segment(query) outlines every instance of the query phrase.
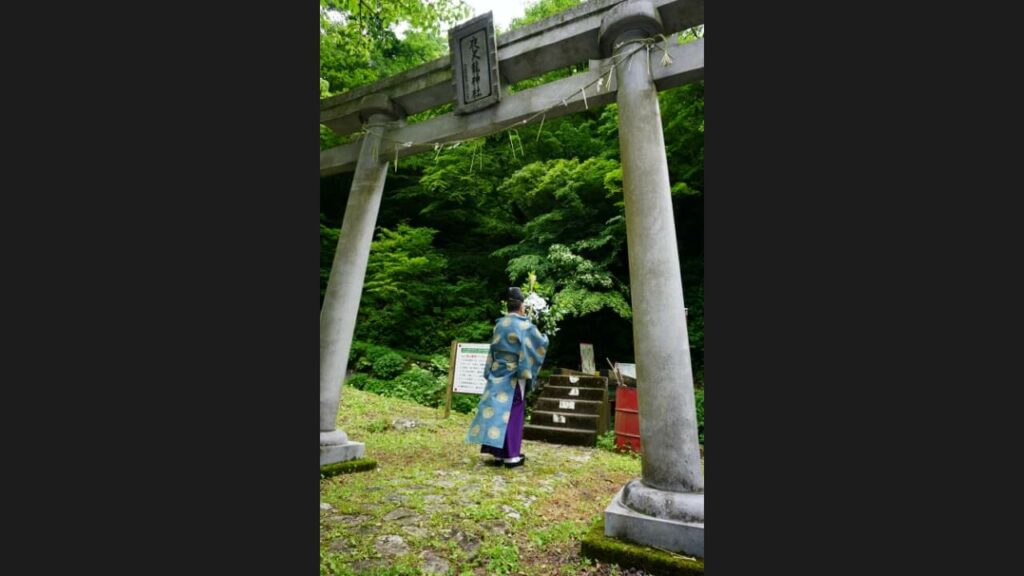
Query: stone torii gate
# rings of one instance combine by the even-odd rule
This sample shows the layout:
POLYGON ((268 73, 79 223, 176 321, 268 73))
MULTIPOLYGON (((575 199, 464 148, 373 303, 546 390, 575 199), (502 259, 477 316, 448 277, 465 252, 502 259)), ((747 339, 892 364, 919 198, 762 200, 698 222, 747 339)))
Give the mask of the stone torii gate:
POLYGON ((619 134, 625 204, 641 439, 643 445, 642 478, 627 482, 604 511, 606 535, 700 557, 704 556, 704 483, 701 467, 683 291, 657 91, 704 78, 704 39, 678 45, 676 33, 704 23, 704 0, 593 0, 547 19, 503 34, 496 42, 500 101, 470 113, 451 113, 408 126, 404 117, 454 101, 457 97, 449 55, 406 72, 322 101, 320 122, 341 135, 364 131, 360 140, 320 152, 320 175, 355 171, 321 314, 320 330, 320 465, 359 458, 364 454, 364 444, 352 441, 336 425, 341 388, 347 366, 372 238, 390 160, 433 149, 435 144, 483 136, 544 117, 550 118, 617 101, 619 108, 619 134), (503 88, 507 85, 588 60, 588 71, 511 95, 503 88), (663 66, 652 52, 666 50, 672 62, 663 66))

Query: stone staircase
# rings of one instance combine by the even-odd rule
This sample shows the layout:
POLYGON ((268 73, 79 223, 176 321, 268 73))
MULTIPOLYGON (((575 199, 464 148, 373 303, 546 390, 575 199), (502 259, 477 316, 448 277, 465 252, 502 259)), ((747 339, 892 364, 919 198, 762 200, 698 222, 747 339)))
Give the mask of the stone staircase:
POLYGON ((594 446, 598 436, 607 432, 609 419, 608 379, 603 377, 580 375, 559 374, 552 376, 535 401, 529 423, 524 426, 524 439, 538 440, 556 444, 594 446))

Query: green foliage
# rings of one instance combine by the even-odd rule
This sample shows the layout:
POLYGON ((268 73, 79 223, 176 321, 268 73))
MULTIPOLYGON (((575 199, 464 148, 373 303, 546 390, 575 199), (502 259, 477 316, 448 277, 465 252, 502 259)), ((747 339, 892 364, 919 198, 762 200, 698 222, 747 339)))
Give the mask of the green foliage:
POLYGON ((381 355, 373 361, 372 369, 375 376, 380 379, 388 380, 394 378, 403 372, 406 364, 405 358, 400 354, 393 352, 388 352, 381 355))
POLYGON ((704 389, 697 389, 695 392, 695 400, 697 420, 698 425, 699 441, 702 445, 704 442, 704 389))
POLYGON ((392 382, 391 387, 386 395, 413 401, 426 406, 437 407, 442 405, 447 382, 447 378, 432 375, 429 371, 417 366, 412 366, 392 382))
MULTIPOLYGON (((350 377, 346 385, 358 389, 376 393, 381 395, 413 401, 425 406, 438 407, 443 405, 448 378, 447 374, 448 358, 439 354, 430 356, 426 356, 394 350, 387 347, 358 341, 353 344, 350 356, 357 357, 356 365, 364 369, 368 366, 372 368, 372 374, 358 373, 350 377)), ((467 410, 453 398, 453 407, 458 411, 467 412, 476 407, 475 403, 467 410)))
POLYGON ((353 375, 346 381, 345 385, 361 390, 365 390, 369 387, 374 387, 377 385, 371 382, 377 380, 368 374, 358 373, 353 375))
POLYGON ((434 376, 446 376, 448 373, 450 365, 450 358, 446 355, 437 354, 429 357, 429 361, 425 367, 429 369, 434 376))
POLYGON ((582 0, 535 0, 527 5, 525 11, 524 16, 513 19, 510 24, 510 30, 521 27, 546 18, 574 7, 580 4, 582 0))
POLYGON ((597 437, 596 447, 602 450, 628 455, 637 458, 639 455, 630 444, 626 444, 621 448, 616 445, 616 434, 614 430, 610 430, 605 433, 597 437))
POLYGON ((694 373, 695 385, 703 387, 704 347, 704 290, 703 283, 685 290, 685 300, 688 312, 686 319, 689 342, 694 373))
MULTIPOLYGON (((393 378, 405 370, 407 366, 415 365, 428 371, 435 376, 447 376, 449 363, 448 354, 438 354, 426 355, 404 350, 392 348, 359 340, 352 343, 350 354, 350 365, 358 372, 368 372, 373 370, 375 364, 382 361, 382 369, 391 375, 387 378, 393 378), (389 363, 393 365, 399 365, 400 369, 386 367, 389 363), (401 363, 395 358, 396 356, 401 359, 401 363)), ((352 379, 359 377, 368 378, 366 374, 355 374, 352 379)))
POLYGON ((369 279, 366 285, 367 294, 377 298, 390 298, 429 297, 416 289, 415 284, 437 280, 445 264, 445 259, 433 250, 431 244, 436 231, 428 228, 416 228, 401 223, 395 230, 381 229, 371 248, 371 257, 367 270, 369 279))
MULTIPOLYGON (((393 230, 382 228, 372 245, 356 329, 356 340, 426 354, 447 349, 452 340, 477 341, 488 338, 493 327, 493 318, 498 315, 491 292, 483 280, 476 278, 446 278, 447 260, 431 243, 437 230, 400 224, 393 230)), ((326 287, 336 235, 332 236, 322 224, 321 271, 321 296, 326 287)), ((361 349, 354 347, 351 355, 356 361, 354 365, 357 370, 366 370, 376 358, 361 359, 361 349)), ((448 365, 446 357, 439 361, 448 365)))
POLYGON ((502 160, 484 150, 488 139, 480 138, 444 150, 432 165, 426 169, 420 183, 425 192, 437 199, 423 209, 423 213, 429 213, 449 204, 475 206, 494 190, 494 183, 488 178, 480 175, 498 168, 494 163, 502 160))
POLYGON ((535 271, 542 282, 536 290, 551 301, 550 321, 555 324, 566 318, 579 317, 607 308, 626 320, 631 317, 626 284, 617 278, 613 270, 624 271, 621 261, 625 246, 625 234, 620 165, 615 159, 593 157, 584 161, 559 159, 535 162, 523 167, 506 180, 499 189, 520 199, 520 206, 530 220, 525 224, 523 239, 518 243, 495 251, 495 256, 508 258, 507 274, 513 282, 525 279, 529 272, 535 271))
POLYGON ((357 340, 352 343, 349 356, 350 366, 360 372, 366 372, 372 370, 373 363, 383 355, 392 351, 386 347, 362 341, 357 340))
POLYGON ((340 137, 324 125, 319 125, 320 135, 320 151, 337 146, 346 142, 349 138, 340 137))
POLYGON ((538 269, 538 277, 553 279, 549 283, 537 285, 537 292, 550 299, 549 323, 557 325, 569 317, 581 317, 608 308, 624 319, 631 319, 631 308, 627 300, 628 294, 625 286, 600 265, 573 252, 565 245, 555 244, 550 247, 546 258, 541 259, 533 255, 517 257, 509 261, 509 276, 513 281, 526 275, 529 270, 538 269))
POLYGON ((702 81, 659 93, 659 102, 661 106, 670 179, 674 183, 672 189, 673 194, 702 195, 704 187, 704 132, 703 128, 704 112, 704 86, 702 81))
POLYGON ((493 319, 496 315, 491 292, 482 280, 462 277, 454 278, 454 283, 437 287, 443 306, 434 318, 440 324, 435 347, 445 347, 453 340, 465 342, 487 341, 493 328, 493 319))
MULTIPOLYGON (((616 334, 595 344, 599 355, 628 359, 634 354, 628 331, 631 315, 617 105, 610 105, 517 128, 401 160, 401 168, 388 176, 356 326, 356 340, 391 347, 436 377, 443 374, 438 368, 409 354, 446 354, 451 341, 485 341, 501 309, 500 296, 507 286, 524 282, 528 270, 536 271, 543 284, 537 289, 557 311, 562 332, 553 339, 549 357, 553 367, 578 356, 578 337, 587 334, 616 334), (514 152, 509 135, 517 138, 514 152)), ((458 0, 423 3, 361 3, 356 0, 321 1, 320 94, 322 99, 432 60, 448 51, 442 27, 462 21, 468 13, 458 0), (397 32, 399 22, 409 23, 405 34, 397 32)), ((685 297, 695 384, 703 387, 703 81, 659 93, 685 297)), ((323 205, 321 223, 321 299, 324 293, 338 237, 345 196, 338 196, 335 176, 321 195, 340 205, 323 205)), ((512 28, 541 20, 579 4, 578 0, 542 0, 532 3, 512 28)), ((583 71, 585 62, 516 83, 513 92, 583 71)), ((358 371, 370 372, 373 361, 354 347, 351 362, 358 371)), ((475 395, 453 395, 453 409, 475 409, 475 395)), ((321 126, 321 148, 346 141, 321 126)), ((409 122, 419 121, 451 110, 449 105, 417 114, 409 122)), ((703 33, 698 29, 683 35, 689 42, 703 33)))
POLYGON ((393 230, 381 228, 376 241, 372 243, 356 330, 356 338, 399 348, 407 348, 420 351, 430 351, 443 345, 443 334, 434 318, 438 309, 439 289, 445 285, 444 271, 447 260, 430 245, 436 231, 429 228, 417 228, 402 224, 393 230))
POLYGON ((393 353, 398 353, 404 356, 406 355, 399 351, 388 347, 364 341, 357 340, 353 342, 350 355, 354 357, 360 357, 364 364, 358 369, 368 369, 372 367, 372 364, 383 356, 393 353))
POLYGON ((703 24, 684 30, 679 33, 677 41, 679 45, 682 45, 704 37, 704 25, 703 24))
POLYGON ((338 93, 390 76, 440 57, 447 51, 447 42, 441 31, 441 25, 451 25, 463 20, 468 13, 468 9, 461 0, 434 0, 430 2, 379 2, 374 5, 357 0, 320 0, 320 78, 328 82, 331 90, 338 93), (402 24, 408 27, 400 39, 396 29, 402 24))
POLYGON ((367 380, 363 390, 367 392, 371 392, 380 395, 388 396, 391 389, 391 383, 390 381, 373 378, 367 380))
MULTIPOLYGON (((464 19, 469 12, 463 0, 433 0, 429 2, 378 2, 374 5, 360 0, 320 0, 320 99, 326 98, 404 71, 439 58, 447 52, 447 38, 440 28, 444 25, 452 25, 464 19), (402 33, 397 32, 401 28, 406 30, 402 33)), ((320 129, 320 149, 324 150, 352 140, 353 135, 339 136, 321 124, 320 129)))
POLYGON ((478 407, 480 396, 473 394, 460 394, 452 393, 451 410, 464 414, 468 414, 474 411, 478 407))
POLYGON ((522 241, 516 247, 503 251, 510 255, 543 253, 543 249, 554 243, 571 244, 589 239, 591 249, 599 248, 614 239, 606 236, 612 231, 606 230, 608 220, 624 213, 615 204, 621 197, 621 190, 606 185, 607 175, 619 170, 621 165, 615 160, 600 158, 590 158, 582 162, 575 158, 533 162, 516 171, 499 186, 499 193, 517 198, 517 204, 527 218, 522 241), (605 237, 603 242, 594 242, 593 237, 605 237))
POLYGON ((320 301, 322 303, 326 289, 333 260, 336 250, 340 230, 327 227, 323 224, 324 217, 321 213, 320 236, 320 301))
POLYGON ((614 430, 610 430, 604 434, 598 436, 596 444, 597 448, 608 451, 615 452, 616 448, 615 440, 616 434, 614 430))

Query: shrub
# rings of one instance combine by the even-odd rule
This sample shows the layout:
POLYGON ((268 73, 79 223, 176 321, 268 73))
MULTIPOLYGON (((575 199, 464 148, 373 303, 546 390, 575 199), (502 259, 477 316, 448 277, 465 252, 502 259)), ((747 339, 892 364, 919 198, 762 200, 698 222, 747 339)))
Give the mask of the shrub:
POLYGON ((388 351, 374 359, 371 360, 373 373, 377 378, 388 380, 395 378, 403 372, 406 362, 403 356, 395 352, 388 351))
POLYGON ((350 367, 359 372, 367 372, 371 370, 374 362, 382 356, 390 351, 388 348, 361 341, 353 341, 349 355, 349 363, 350 367))
POLYGON ((456 412, 467 414, 471 413, 476 410, 480 399, 480 395, 472 394, 459 394, 453 393, 451 409, 456 412))
POLYGON ((443 376, 447 377, 450 365, 450 360, 449 356, 438 354, 430 356, 430 366, 429 368, 432 373, 437 376, 443 376))
POLYGON ((371 392, 381 395, 387 396, 391 396, 392 385, 392 381, 373 378, 368 378, 365 385, 364 391, 371 392))
POLYGON ((433 407, 439 407, 443 401, 445 388, 447 384, 447 379, 432 375, 430 371, 417 366, 413 366, 394 380, 394 396, 414 401, 420 404, 433 407))
POLYGON ((358 373, 351 376, 346 382, 346 386, 350 386, 356 389, 362 390, 366 389, 370 381, 375 380, 368 374, 364 374, 358 373))

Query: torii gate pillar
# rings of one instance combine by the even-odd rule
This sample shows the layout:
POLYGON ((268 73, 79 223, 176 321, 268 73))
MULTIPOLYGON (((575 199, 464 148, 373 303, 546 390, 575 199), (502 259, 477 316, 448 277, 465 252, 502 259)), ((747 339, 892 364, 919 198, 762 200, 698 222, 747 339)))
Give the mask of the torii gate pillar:
POLYGON ((389 162, 381 152, 381 142, 386 124, 400 117, 398 108, 385 95, 375 94, 362 99, 360 115, 366 128, 352 184, 320 316, 320 465, 361 458, 366 450, 363 443, 350 441, 345 432, 336 427, 342 382, 345 376, 373 234, 381 201, 389 162))
POLYGON ((601 25, 600 42, 604 57, 615 54, 617 63, 620 151, 623 175, 641 439, 643 448, 642 479, 629 481, 615 496, 605 512, 605 535, 702 558, 704 557, 704 487, 699 448, 692 375, 681 276, 666 157, 657 91, 653 82, 649 52, 637 42, 663 32, 660 15, 649 0, 620 3, 606 15, 601 25))

